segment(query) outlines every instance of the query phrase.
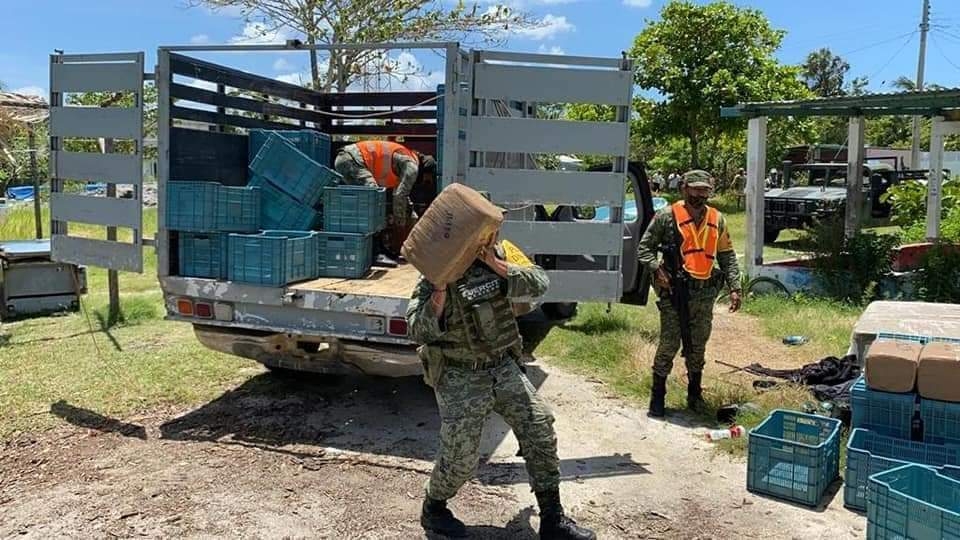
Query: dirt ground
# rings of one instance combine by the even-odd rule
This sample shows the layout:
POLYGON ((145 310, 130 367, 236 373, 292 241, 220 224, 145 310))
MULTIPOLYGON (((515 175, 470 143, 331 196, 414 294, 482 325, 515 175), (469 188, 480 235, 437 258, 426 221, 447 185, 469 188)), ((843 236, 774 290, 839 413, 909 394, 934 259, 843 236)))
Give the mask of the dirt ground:
MULTIPOLYGON (((60 402, 50 408, 70 425, 35 437, 23 436, 0 447, 0 538, 109 537, 363 538, 424 538, 418 520, 423 485, 431 467, 438 421, 433 395, 418 379, 324 378, 291 379, 255 370, 247 381, 213 401, 192 410, 160 410, 134 418, 113 419, 60 402)), ((842 495, 831 493, 826 507, 811 509, 753 495, 745 490, 746 463, 717 453, 685 414, 671 413, 664 422, 649 420, 644 411, 611 395, 601 384, 538 362, 528 372, 556 414, 563 478, 562 492, 569 513, 598 532, 601 538, 855 538, 865 536, 865 518, 842 508, 842 495)), ((514 437, 496 416, 486 426, 477 480, 467 485, 451 505, 477 538, 536 538, 537 512, 514 437)), ((768 340, 750 337, 752 352, 780 357, 768 340)), ((718 336, 735 330, 742 336, 744 322, 718 320, 718 336)))

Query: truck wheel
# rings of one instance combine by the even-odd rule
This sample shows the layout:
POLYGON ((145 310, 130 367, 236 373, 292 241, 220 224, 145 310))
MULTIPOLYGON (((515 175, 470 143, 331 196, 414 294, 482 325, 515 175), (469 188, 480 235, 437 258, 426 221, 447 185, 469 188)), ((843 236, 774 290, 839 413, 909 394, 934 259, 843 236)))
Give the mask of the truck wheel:
POLYGON ((780 233, 780 229, 765 227, 764 230, 764 244, 770 244, 774 243, 777 239, 780 233))
POLYGON ((541 308, 546 317, 550 320, 558 321, 571 319, 575 317, 577 313, 578 303, 543 303, 541 308))

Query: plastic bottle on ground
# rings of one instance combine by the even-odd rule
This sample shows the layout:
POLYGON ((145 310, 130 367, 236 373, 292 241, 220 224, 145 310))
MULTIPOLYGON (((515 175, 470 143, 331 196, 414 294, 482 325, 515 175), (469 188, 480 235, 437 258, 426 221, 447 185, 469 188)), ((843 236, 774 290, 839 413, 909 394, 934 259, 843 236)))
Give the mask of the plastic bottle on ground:
POLYGON ((708 441, 717 441, 722 439, 742 437, 745 433, 745 427, 738 425, 726 429, 712 430, 705 435, 708 441))

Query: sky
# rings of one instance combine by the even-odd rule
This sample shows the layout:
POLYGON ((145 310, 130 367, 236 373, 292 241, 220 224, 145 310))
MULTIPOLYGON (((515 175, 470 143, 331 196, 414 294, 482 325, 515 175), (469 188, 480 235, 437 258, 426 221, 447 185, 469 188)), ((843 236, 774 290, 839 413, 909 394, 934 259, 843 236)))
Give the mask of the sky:
MULTIPOLYGON (((149 67, 154 64, 156 48, 161 45, 219 44, 284 40, 284 33, 261 36, 257 28, 230 11, 213 12, 203 7, 188 7, 189 0, 38 0, 29 2, 3 1, 5 14, 0 23, 0 82, 10 91, 47 96, 49 55, 56 48, 72 53, 145 51, 149 67)), ((762 10, 775 27, 788 33, 777 55, 783 63, 800 63, 810 51, 827 46, 851 64, 849 77, 868 76, 872 92, 893 91, 889 83, 901 75, 916 77, 921 0, 741 0, 734 3, 762 10)), ((509 32, 503 50, 596 56, 619 56, 649 21, 656 20, 665 0, 506 0, 507 4, 525 10, 544 23, 535 30, 509 32)), ((960 88, 960 0, 931 0, 931 22, 926 61, 926 81, 960 88)), ((291 54, 199 55, 245 70, 291 82, 301 81, 309 71, 305 53, 291 54)), ((435 54, 421 52, 398 57, 405 63, 412 63, 429 74, 404 84, 411 87, 436 85, 441 76, 430 72, 440 65, 435 54)), ((480 0, 481 5, 494 3, 490 0, 480 0)))

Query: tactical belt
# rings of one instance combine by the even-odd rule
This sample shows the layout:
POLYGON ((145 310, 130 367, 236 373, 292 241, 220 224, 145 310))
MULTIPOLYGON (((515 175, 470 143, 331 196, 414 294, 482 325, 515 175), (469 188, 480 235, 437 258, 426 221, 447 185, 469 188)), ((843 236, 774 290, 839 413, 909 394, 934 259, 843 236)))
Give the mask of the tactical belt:
POLYGON ((508 350, 501 353, 499 358, 493 358, 486 356, 478 356, 473 359, 452 357, 444 354, 444 363, 449 366, 478 371, 498 367, 510 361, 514 361, 513 355, 508 350))

